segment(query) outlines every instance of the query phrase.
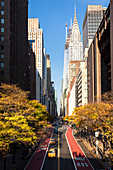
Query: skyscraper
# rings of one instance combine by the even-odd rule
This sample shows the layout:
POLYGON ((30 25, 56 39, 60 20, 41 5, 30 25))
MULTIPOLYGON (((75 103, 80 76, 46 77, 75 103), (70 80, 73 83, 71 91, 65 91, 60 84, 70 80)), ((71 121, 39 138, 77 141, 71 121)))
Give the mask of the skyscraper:
POLYGON ((110 39, 111 43, 110 41, 111 45, 111 78, 112 76, 111 81, 111 89, 113 92, 113 47, 112 49, 113 45, 113 1, 111 0, 110 1, 110 18, 111 16, 110 23, 110 30, 111 30, 110 34, 111 40, 110 39))
POLYGON ((86 49, 90 44, 91 43, 98 28, 103 17, 104 11, 105 13, 106 8, 102 8, 102 5, 88 5, 86 11, 83 23, 83 52, 85 51, 85 47, 86 49))
POLYGON ((72 27, 70 26, 69 30, 68 31, 68 36, 67 33, 67 23, 66 26, 66 40, 64 52, 64 63, 63 78, 63 91, 68 88, 69 78, 69 46, 71 34, 72 27))
POLYGON ((36 58, 36 69, 38 70, 41 77, 42 79, 44 75, 44 71, 43 68, 44 70, 43 64, 44 66, 44 53, 43 38, 43 31, 40 27, 39 23, 39 19, 37 18, 32 18, 28 19, 28 40, 34 40, 33 44, 32 42, 32 47, 34 54, 35 52, 36 58))
POLYGON ((63 107, 62 106, 64 115, 69 114, 70 110, 70 106, 71 108, 72 106, 69 101, 72 100, 74 100, 70 102, 75 103, 75 99, 71 96, 73 95, 71 91, 73 89, 72 87, 74 83, 73 84, 73 79, 76 79, 78 73, 80 62, 82 61, 83 57, 83 51, 82 47, 81 36, 79 27, 76 16, 76 11, 75 9, 74 18, 73 24, 71 24, 69 29, 68 32, 68 36, 67 33, 67 23, 66 26, 66 40, 64 54, 64 64, 63 81, 63 103, 62 101, 63 107))
MULTIPOLYGON (((44 103, 43 104, 44 94, 44 50, 43 35, 43 31, 40 27, 39 23, 39 19, 37 18, 31 18, 29 19, 28 20, 28 40, 32 40, 33 41, 32 46, 33 52, 35 53, 36 59, 36 71, 37 69, 36 73, 38 71, 41 78, 40 87, 41 88, 40 91, 40 101, 43 105, 44 103)), ((40 85, 36 84, 36 87, 40 85)), ((36 82, 38 82, 37 80, 36 82)))
POLYGON ((28 37, 28 1, 26 0, 0 0, 0 12, 1 10, 0 17, 0 65, 0 82, 17 84, 18 86, 24 90, 28 90, 28 37))
POLYGON ((76 76, 76 72, 78 71, 76 71, 78 67, 77 66, 74 62, 75 61, 82 61, 83 59, 83 51, 82 47, 83 48, 81 40, 81 36, 79 27, 76 16, 76 11, 75 9, 74 18, 73 24, 72 26, 72 30, 70 38, 69 49, 69 85, 68 89, 70 90, 71 86, 71 83, 74 76, 76 76))
MULTIPOLYGON (((69 63, 70 61, 74 61, 79 60, 79 61, 83 59, 83 54, 81 38, 79 27, 76 16, 76 9, 75 11, 73 25, 70 25, 70 27, 68 31, 68 36, 67 33, 67 23, 66 26, 66 40, 64 54, 64 64, 63 81, 63 90, 64 92, 65 88, 68 88, 68 84, 70 84, 69 80, 70 78, 70 76, 73 77, 71 76, 75 77, 73 76, 75 75, 69 75, 69 72, 72 73, 72 71, 69 71, 69 63)), ((75 70, 75 65, 71 65, 70 69, 73 70, 75 70)))
POLYGON ((76 11, 75 9, 74 19, 72 27, 71 38, 70 37, 69 52, 69 61, 74 60, 82 60, 83 58, 83 54, 82 45, 80 31, 76 16, 76 11))

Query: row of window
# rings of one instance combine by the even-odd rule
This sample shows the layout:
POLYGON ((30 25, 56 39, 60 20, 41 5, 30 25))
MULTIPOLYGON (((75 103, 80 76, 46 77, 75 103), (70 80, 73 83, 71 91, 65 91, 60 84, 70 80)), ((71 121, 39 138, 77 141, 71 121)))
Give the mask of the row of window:
POLYGON ((4 7, 4 1, 1 1, 1 7, 4 7))
POLYGON ((1 62, 0 65, 1 68, 4 68, 4 62, 1 62))
POLYGON ((5 10, 1 9, 1 15, 4 15, 4 11, 5 10))
POLYGON ((1 22, 1 24, 4 24, 4 19, 2 17, 1 22))
POLYGON ((4 58, 4 54, 2 52, 1 57, 2 60, 4 58))
POLYGON ((3 34, 4 30, 4 27, 1 27, 1 31, 3 34))
MULTIPOLYGON (((1 62, 0 65, 1 68, 4 68, 4 62, 1 62)), ((1 10, 1 16, 5 15, 4 14, 4 10, 2 8, 1 10)), ((1 35, 1 38, 0 38, 2 42, 4 41, 4 37, 5 36, 1 35)), ((1 59, 4 59, 4 55, 3 52, 0 56, 1 59)), ((4 7, 4 1, 2 0, 1 3, 1 7, 4 7)), ((1 18, 1 24, 4 24, 4 18, 1 18)), ((4 27, 1 27, 1 33, 4 33, 4 27)), ((1 50, 4 50, 4 44, 1 44, 1 50)))

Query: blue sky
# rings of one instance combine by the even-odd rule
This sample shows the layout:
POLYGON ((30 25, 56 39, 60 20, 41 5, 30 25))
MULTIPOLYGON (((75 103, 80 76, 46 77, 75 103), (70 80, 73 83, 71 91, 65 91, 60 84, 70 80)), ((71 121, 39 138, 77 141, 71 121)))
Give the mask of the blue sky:
POLYGON ((74 17, 74 7, 76 3, 76 7, 77 19, 79 25, 81 34, 81 39, 82 37, 82 26, 85 13, 87 5, 93 5, 100 4, 104 7, 108 7, 110 0, 61 0, 29 0, 29 6, 28 17, 31 18, 39 18, 40 23, 40 27, 43 29, 44 39, 44 45, 47 54, 50 54, 51 65, 52 79, 55 83, 55 88, 57 91, 58 99, 60 102, 61 83, 63 75, 64 55, 65 35, 65 25, 67 21, 68 26, 70 25, 70 21, 71 17, 73 22, 74 17))

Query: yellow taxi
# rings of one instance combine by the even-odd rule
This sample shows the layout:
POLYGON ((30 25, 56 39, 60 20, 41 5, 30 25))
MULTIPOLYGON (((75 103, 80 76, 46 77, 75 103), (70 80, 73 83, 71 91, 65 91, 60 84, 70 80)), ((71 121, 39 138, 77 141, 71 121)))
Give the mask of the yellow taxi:
POLYGON ((48 157, 51 158, 55 158, 56 156, 56 154, 55 149, 49 149, 48 153, 48 157))
POLYGON ((55 139, 52 138, 50 141, 50 144, 55 144, 56 143, 55 139))

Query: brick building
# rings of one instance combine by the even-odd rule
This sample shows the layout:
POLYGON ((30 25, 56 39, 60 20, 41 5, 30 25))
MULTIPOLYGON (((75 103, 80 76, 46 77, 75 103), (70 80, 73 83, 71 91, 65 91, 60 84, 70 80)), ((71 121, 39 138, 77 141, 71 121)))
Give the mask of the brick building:
POLYGON ((111 81, 111 89, 113 92, 113 0, 110 0, 110 31, 111 29, 110 33, 110 37, 111 39, 110 38, 111 48, 111 78, 112 76, 111 81))
POLYGON ((32 48, 31 50, 29 45, 28 47, 28 91, 30 91, 30 99, 36 99, 36 64, 35 55, 33 51, 32 52, 32 48))
POLYGON ((26 0, 0 0, 0 82, 17 84, 18 86, 24 90, 28 90, 28 63, 28 1, 26 0))

